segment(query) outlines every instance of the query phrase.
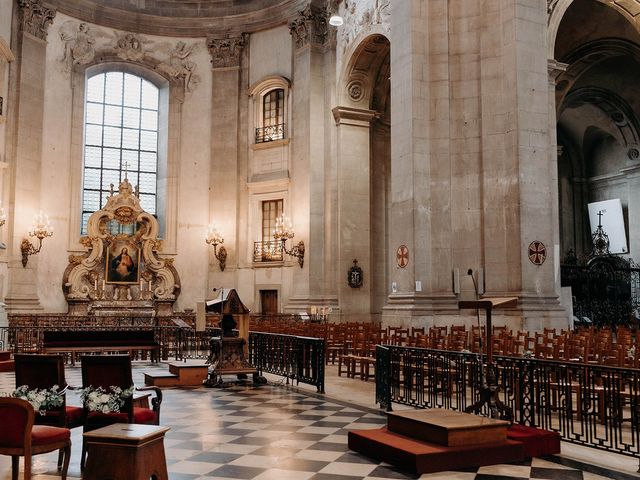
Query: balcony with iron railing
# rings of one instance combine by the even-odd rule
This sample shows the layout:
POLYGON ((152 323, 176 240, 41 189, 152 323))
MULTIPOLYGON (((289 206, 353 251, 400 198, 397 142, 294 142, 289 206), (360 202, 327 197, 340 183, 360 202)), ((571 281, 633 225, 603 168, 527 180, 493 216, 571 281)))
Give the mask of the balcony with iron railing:
POLYGON ((261 241, 257 242, 254 242, 254 251, 253 260, 255 263, 266 262, 282 262, 283 258, 282 243, 279 241, 261 241))
POLYGON ((264 143, 279 140, 283 140, 285 137, 285 125, 283 122, 282 124, 272 125, 261 127, 256 128, 255 133, 255 143, 264 143))

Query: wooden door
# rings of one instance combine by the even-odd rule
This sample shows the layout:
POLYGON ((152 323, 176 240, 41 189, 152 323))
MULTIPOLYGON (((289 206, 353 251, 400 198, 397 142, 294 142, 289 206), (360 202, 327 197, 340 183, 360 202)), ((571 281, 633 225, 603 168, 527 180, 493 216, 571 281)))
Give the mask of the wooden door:
POLYGON ((278 314, 278 294, 277 290, 260 290, 261 308, 261 313, 266 315, 271 314, 278 314))

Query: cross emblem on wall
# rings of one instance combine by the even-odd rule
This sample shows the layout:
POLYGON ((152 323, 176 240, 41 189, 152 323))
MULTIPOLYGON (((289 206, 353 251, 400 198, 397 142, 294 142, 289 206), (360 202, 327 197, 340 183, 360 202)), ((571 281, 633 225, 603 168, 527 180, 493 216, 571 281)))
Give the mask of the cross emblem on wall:
POLYGON ((402 245, 398 247, 396 254, 396 258, 397 264, 400 268, 404 268, 408 265, 409 261, 409 250, 407 246, 406 245, 402 245))

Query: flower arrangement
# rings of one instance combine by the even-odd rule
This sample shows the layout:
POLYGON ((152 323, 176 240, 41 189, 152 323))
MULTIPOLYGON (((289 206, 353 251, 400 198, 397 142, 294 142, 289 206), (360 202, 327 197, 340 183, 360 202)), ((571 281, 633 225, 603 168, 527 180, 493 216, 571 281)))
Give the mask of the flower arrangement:
POLYGON ((111 413, 118 413, 123 406, 126 399, 132 396, 135 389, 134 385, 126 389, 111 385, 107 391, 101 387, 94 388, 91 386, 81 390, 81 400, 90 412, 111 413))
POLYGON ((522 358, 531 359, 535 358, 534 352, 530 350, 525 350, 522 355, 522 358))
POLYGON ((54 385, 51 389, 31 389, 26 385, 22 385, 15 390, 12 394, 13 397, 22 399, 28 401, 40 415, 45 415, 47 410, 54 408, 61 407, 64 402, 63 394, 60 394, 58 385, 54 385))

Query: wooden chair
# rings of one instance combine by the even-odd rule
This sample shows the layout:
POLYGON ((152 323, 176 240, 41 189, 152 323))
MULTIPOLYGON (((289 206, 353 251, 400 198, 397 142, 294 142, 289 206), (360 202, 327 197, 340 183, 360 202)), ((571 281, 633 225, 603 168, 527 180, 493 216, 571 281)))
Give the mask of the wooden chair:
POLYGON ((0 454, 12 456, 12 480, 17 480, 19 471, 19 457, 24 456, 24 480, 31 480, 31 473, 32 455, 47 453, 62 449, 64 453, 64 462, 61 469, 61 479, 66 480, 71 448, 70 429, 41 425, 34 425, 35 411, 30 403, 21 399, 6 397, 0 397, 0 423, 2 427, 0 431, 0 454))
MULTIPOLYGON (((52 389, 56 384, 63 397, 63 403, 60 407, 50 408, 42 415, 36 415, 34 422, 37 425, 47 425, 66 428, 75 428, 83 425, 83 411, 82 407, 66 405, 66 391, 68 387, 65 379, 64 362, 64 355, 30 354, 15 354, 15 382, 16 388, 26 385, 30 389, 52 389)), ((63 453, 61 449, 58 461, 58 467, 62 467, 63 453)))
MULTIPOLYGON (((107 391, 113 386, 119 387, 124 390, 134 386, 132 378, 131 359, 129 355, 89 355, 81 357, 81 364, 83 388, 96 388, 100 387, 107 391)), ((136 391, 154 391, 156 395, 152 400, 152 408, 134 407, 133 396, 126 399, 120 412, 104 413, 89 411, 86 402, 83 406, 83 431, 86 432, 115 423, 129 423, 159 425, 160 411, 162 399, 162 391, 156 387, 136 387, 136 391)), ((81 468, 84 468, 85 454, 85 444, 83 440, 81 468)))
POLYGON ((61 407, 49 410, 43 415, 36 416, 35 423, 70 428, 80 427, 83 423, 82 414, 82 407, 70 406, 66 405, 66 391, 68 387, 65 379, 64 360, 64 355, 28 354, 15 354, 15 382, 16 388, 26 385, 31 389, 50 389, 55 385, 59 386, 59 391, 63 396, 64 403, 61 407))

